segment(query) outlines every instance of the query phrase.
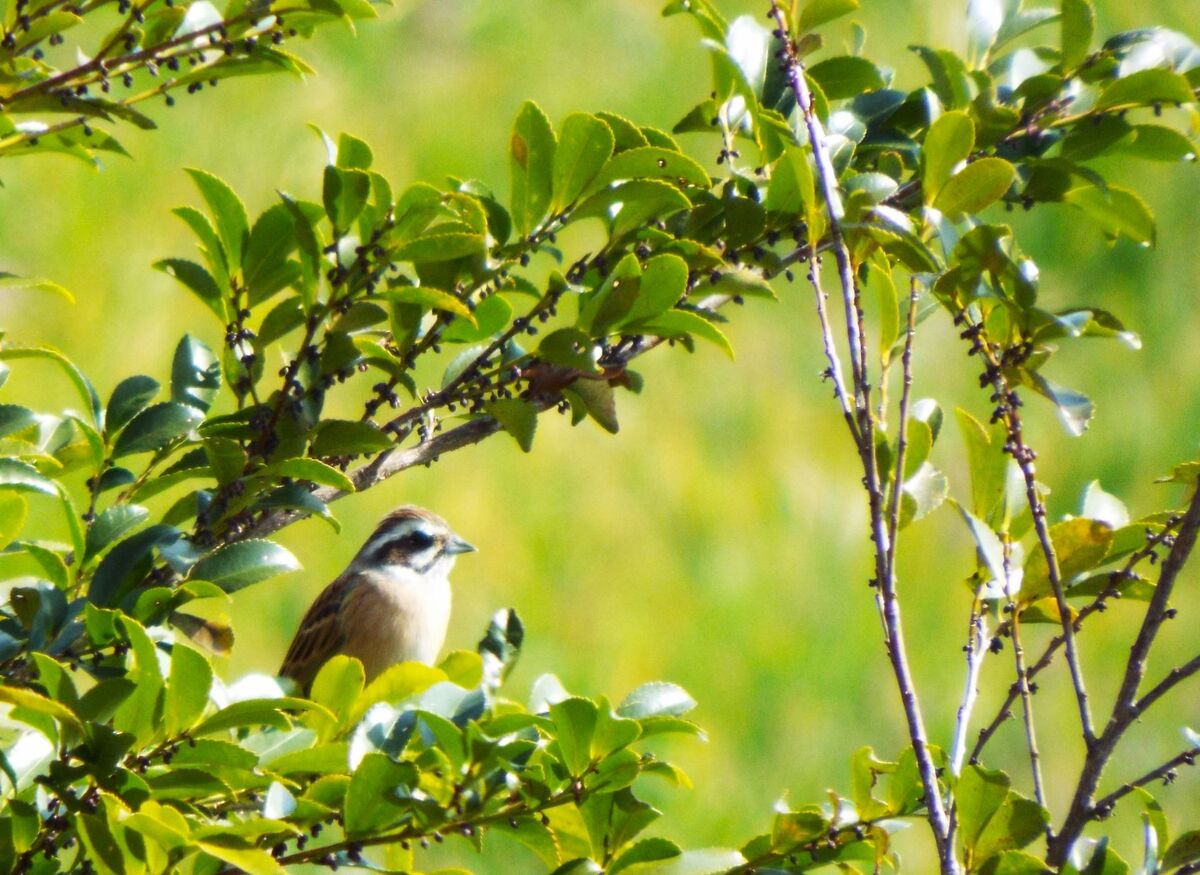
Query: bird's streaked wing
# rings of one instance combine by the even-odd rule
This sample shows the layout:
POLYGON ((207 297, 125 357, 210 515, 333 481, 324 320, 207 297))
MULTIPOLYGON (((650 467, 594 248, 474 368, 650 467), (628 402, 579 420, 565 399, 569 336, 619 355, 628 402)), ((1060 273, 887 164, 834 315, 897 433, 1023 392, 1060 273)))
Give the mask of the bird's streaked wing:
POLYGON ((331 657, 341 651, 346 642, 346 633, 342 623, 341 610, 343 602, 354 588, 354 577, 344 575, 333 582, 322 591, 302 619, 279 672, 281 676, 294 679, 306 694, 321 666, 331 657))

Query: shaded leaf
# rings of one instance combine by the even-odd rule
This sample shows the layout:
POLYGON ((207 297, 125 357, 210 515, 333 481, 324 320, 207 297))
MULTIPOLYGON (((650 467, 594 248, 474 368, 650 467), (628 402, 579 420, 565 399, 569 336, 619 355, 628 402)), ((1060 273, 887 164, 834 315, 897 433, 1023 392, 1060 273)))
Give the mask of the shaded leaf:
POLYGON ((128 424, 113 444, 112 459, 139 453, 163 449, 176 440, 186 435, 203 420, 203 412, 193 406, 172 401, 153 405, 138 413, 128 424))
POLYGON ((281 546, 265 540, 246 540, 225 545, 196 562, 189 574, 189 579, 210 581, 226 592, 233 592, 283 573, 299 570, 301 566, 292 554, 281 546))
POLYGON ((948 180, 941 188, 934 202, 934 206, 949 218, 956 219, 967 213, 978 213, 1002 197, 1016 180, 1016 172, 1012 165, 1003 159, 988 157, 973 162, 948 180))

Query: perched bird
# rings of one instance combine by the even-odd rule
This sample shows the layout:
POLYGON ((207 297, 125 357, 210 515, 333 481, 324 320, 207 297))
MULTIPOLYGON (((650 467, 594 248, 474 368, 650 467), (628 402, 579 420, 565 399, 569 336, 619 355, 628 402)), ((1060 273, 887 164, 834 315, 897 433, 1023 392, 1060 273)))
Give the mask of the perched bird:
POLYGON ((335 654, 345 654, 361 660, 368 682, 393 664, 404 661, 433 662, 444 643, 451 607, 451 592, 448 577, 458 555, 477 549, 454 533, 441 517, 416 506, 405 506, 387 514, 341 575, 321 592, 303 618, 278 674, 294 680, 307 693, 321 666, 335 654))

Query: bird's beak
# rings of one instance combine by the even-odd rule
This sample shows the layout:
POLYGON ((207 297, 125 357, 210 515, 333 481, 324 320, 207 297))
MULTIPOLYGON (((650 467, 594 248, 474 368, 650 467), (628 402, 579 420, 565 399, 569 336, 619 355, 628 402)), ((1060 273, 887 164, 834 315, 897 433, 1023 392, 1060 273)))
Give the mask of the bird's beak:
POLYGON ((478 551, 476 547, 458 536, 455 536, 449 540, 444 549, 445 553, 453 555, 478 551))

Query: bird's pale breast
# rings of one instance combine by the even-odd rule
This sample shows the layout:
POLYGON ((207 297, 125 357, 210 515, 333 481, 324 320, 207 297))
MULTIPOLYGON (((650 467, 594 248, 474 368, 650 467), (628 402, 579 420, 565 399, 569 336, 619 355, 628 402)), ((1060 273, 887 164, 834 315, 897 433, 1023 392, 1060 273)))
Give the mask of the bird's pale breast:
POLYGON ((394 573, 387 574, 367 572, 344 604, 343 628, 350 631, 343 652, 361 660, 369 680, 397 662, 414 661, 433 664, 444 642, 451 608, 450 586, 447 577, 421 576, 408 569, 396 569, 394 573))

